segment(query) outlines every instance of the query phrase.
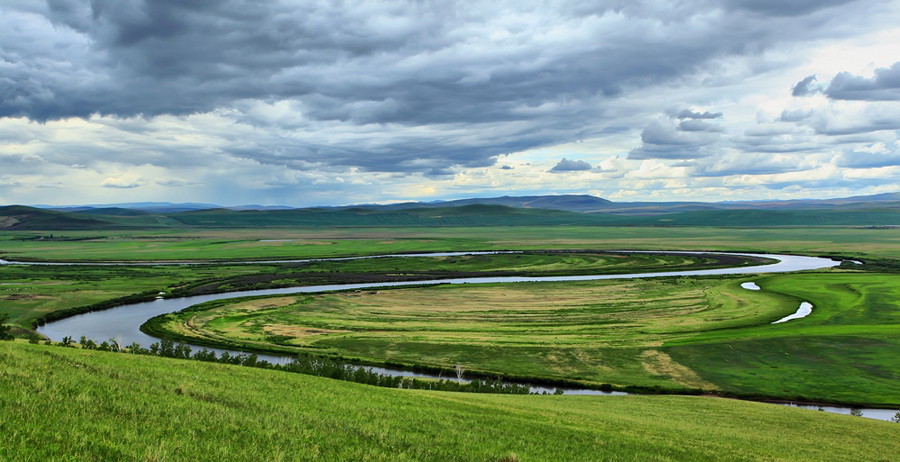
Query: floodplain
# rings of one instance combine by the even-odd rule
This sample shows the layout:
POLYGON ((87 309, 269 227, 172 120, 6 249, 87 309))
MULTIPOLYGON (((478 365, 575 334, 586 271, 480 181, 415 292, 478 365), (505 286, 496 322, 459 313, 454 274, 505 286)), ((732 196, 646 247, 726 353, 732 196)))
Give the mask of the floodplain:
MULTIPOLYGON (((61 233, 11 231, 0 234, 0 259, 15 261, 99 262, 199 262, 195 265, 93 266, 0 265, 0 315, 7 314, 17 336, 29 337, 37 322, 136 301, 255 289, 333 283, 435 279, 454 276, 614 274, 722 266, 725 262, 685 255, 605 254, 602 250, 656 250, 774 252, 833 257, 848 260, 838 268, 800 273, 500 285, 415 287, 224 301, 171 316, 154 327, 201 344, 241 345, 255 351, 294 351, 413 368, 465 369, 467 374, 659 393, 685 393, 896 408, 900 401, 899 282, 900 230, 847 227, 769 228, 541 226, 537 227, 175 229, 66 231, 61 233), (291 260, 404 253, 523 250, 533 253, 478 256, 382 258, 360 260, 285 262, 291 260), (803 300, 815 306, 810 316, 775 325, 770 323, 793 312, 803 300), (746 281, 760 285, 757 292, 740 287, 746 281)), ((3 432, 15 436, 0 445, 0 456, 17 460, 64 459, 72 450, 89 458, 171 460, 312 458, 398 460, 888 460, 900 450, 892 446, 895 424, 751 402, 695 396, 499 396, 388 389, 236 366, 28 344, 19 340, 0 344, 2 394, 3 432), (183 438, 162 430, 173 422, 189 430, 183 438), (873 449, 871 437, 887 442, 873 449), (72 431, 54 434, 59 424, 72 431)))

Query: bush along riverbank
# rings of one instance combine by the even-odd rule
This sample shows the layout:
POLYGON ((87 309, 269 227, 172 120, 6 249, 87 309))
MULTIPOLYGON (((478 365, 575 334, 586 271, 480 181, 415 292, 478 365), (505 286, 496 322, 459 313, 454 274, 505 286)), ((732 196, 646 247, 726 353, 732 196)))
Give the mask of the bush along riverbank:
MULTIPOLYGON (((235 365, 310 375, 388 388, 431 390, 460 392, 510 394, 531 394, 529 385, 509 382, 505 382, 501 379, 474 379, 467 383, 446 379, 434 380, 395 376, 378 373, 369 368, 347 364, 338 360, 306 354, 299 354, 286 364, 276 364, 260 359, 253 353, 232 354, 225 352, 219 354, 204 347, 195 353, 190 346, 167 339, 152 344, 147 349, 136 343, 125 345, 115 338, 99 343, 82 336, 77 344, 71 337, 66 337, 60 342, 44 341, 43 345, 62 347, 79 347, 83 349, 181 359, 235 365)), ((42 343, 37 335, 30 340, 33 344, 42 343)), ((460 369, 459 378, 464 373, 460 369)), ((556 394, 563 394, 560 389, 556 394)))

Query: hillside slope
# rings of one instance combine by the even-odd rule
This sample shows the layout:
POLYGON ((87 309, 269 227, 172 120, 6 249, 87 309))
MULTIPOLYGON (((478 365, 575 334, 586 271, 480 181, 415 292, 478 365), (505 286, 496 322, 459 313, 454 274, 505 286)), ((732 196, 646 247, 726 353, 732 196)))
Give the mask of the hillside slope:
POLYGON ((759 460, 866 461, 892 460, 900 451, 896 424, 772 405, 712 398, 668 396, 539 396, 487 395, 388 389, 281 372, 163 358, 1 342, 0 351, 0 435, 0 460, 32 461, 47 460, 269 461, 273 460, 472 461, 755 461, 759 460))
POLYGON ((0 230, 38 230, 47 229, 62 230, 95 229, 109 226, 109 222, 96 218, 23 206, 13 205, 0 207, 0 230))

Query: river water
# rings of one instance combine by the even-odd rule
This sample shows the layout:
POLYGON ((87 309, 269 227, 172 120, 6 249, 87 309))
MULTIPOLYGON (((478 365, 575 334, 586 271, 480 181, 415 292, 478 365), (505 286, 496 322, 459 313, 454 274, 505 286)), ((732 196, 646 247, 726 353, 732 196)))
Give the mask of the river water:
MULTIPOLYGON (((247 296, 276 295, 419 285, 581 281, 686 276, 753 274, 788 272, 836 267, 840 262, 824 258, 790 255, 679 251, 662 253, 732 255, 774 259, 778 262, 768 265, 700 270, 604 275, 523 277, 476 277, 433 280, 351 284, 340 284, 257 290, 206 295, 173 299, 162 299, 118 307, 107 310, 82 314, 52 322, 39 327, 37 331, 57 342, 66 336, 77 338, 83 335, 98 341, 119 337, 126 345, 135 342, 147 346, 159 340, 140 332, 139 327, 151 317, 177 311, 193 305, 210 301, 247 296)), ((241 264, 292 263, 318 261, 335 261, 368 258, 397 257, 430 257, 509 253, 517 252, 444 252, 423 254, 403 254, 280 261, 248 261, 241 264)), ((78 263, 48 262, 44 263, 12 262, 0 260, 0 264, 53 265, 111 265, 134 266, 209 264, 205 262, 128 262, 78 263)), ((409 377, 455 379, 451 373, 447 376, 381 367, 371 367, 377 373, 409 377)), ((881 409, 862 409, 864 417, 889 420, 896 411, 881 409)), ((597 390, 560 387, 565 394, 620 395, 623 392, 604 392, 597 390)), ((258 355, 260 359, 275 363, 289 362, 288 356, 258 355)), ((554 393, 558 388, 533 386, 530 391, 554 393)), ((850 409, 841 407, 824 407, 825 411, 849 414, 850 409)), ((203 348, 192 344, 193 349, 203 348)))
MULTIPOLYGON (((787 255, 729 254, 777 259, 775 264, 757 266, 647 273, 569 276, 507 277, 479 277, 443 279, 424 281, 400 281, 392 282, 324 285, 232 292, 171 299, 161 299, 82 314, 52 322, 39 327, 37 331, 57 341, 66 336, 79 337, 83 335, 96 340, 104 340, 120 335, 126 343, 136 342, 143 345, 148 345, 158 340, 141 332, 139 328, 147 319, 162 314, 174 312, 196 304, 217 300, 247 296, 275 295, 319 292, 419 285, 545 282, 578 281, 683 276, 774 273, 826 268, 836 266, 839 262, 823 258, 787 255)), ((454 256, 474 253, 461 252, 436 254, 407 254, 402 256, 454 256)))

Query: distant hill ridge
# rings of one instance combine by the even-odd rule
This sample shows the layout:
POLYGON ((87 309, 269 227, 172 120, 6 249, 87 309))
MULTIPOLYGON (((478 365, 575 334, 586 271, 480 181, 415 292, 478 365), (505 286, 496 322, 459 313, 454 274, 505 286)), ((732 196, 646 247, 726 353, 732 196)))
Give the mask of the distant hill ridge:
POLYGON ((615 202, 589 195, 528 196, 463 199, 439 202, 417 202, 384 205, 372 204, 339 207, 291 208, 281 206, 207 207, 203 204, 140 203, 133 208, 118 206, 102 207, 67 207, 63 211, 16 205, 0 207, 0 230, 58 230, 142 228, 196 228, 284 226, 324 227, 473 226, 555 226, 559 225, 632 226, 759 226, 900 225, 900 192, 876 195, 816 200, 717 202, 615 202))

